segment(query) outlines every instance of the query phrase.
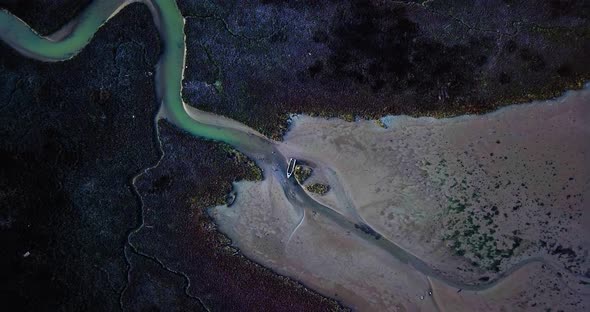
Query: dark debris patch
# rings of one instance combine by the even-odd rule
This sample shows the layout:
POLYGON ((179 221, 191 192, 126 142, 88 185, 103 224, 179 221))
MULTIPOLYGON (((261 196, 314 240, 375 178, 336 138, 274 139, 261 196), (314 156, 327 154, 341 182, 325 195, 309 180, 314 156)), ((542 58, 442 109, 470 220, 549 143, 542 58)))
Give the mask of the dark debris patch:
POLYGON ((312 184, 306 185, 305 187, 307 191, 320 195, 325 195, 330 190, 330 186, 328 185, 323 184, 319 183, 314 183, 312 184))

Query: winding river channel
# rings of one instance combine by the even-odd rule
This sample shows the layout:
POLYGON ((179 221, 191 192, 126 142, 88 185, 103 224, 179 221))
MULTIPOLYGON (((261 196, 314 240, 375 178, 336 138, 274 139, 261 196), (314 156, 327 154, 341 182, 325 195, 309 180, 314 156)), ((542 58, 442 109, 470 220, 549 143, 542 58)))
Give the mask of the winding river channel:
POLYGON ((228 118, 197 110, 184 103, 181 95, 186 53, 184 26, 185 22, 174 0, 146 0, 140 1, 118 0, 95 0, 76 18, 55 33, 45 37, 38 34, 19 18, 4 10, 0 10, 0 38, 9 45, 24 55, 35 59, 49 62, 64 61, 72 58, 86 46, 100 27, 130 3, 141 2, 149 7, 163 44, 163 50, 156 68, 157 97, 160 102, 160 108, 155 120, 165 119, 195 136, 226 143, 254 159, 266 174, 274 174, 290 203, 302 214, 304 210, 312 209, 322 214, 342 227, 360 237, 369 244, 373 244, 381 248, 402 262, 406 263, 428 277, 436 279, 452 287, 475 290, 481 290, 491 287, 504 277, 528 263, 540 261, 545 262, 540 258, 532 258, 521 262, 505 272, 497 278, 488 282, 466 283, 450 277, 444 276, 420 259, 386 238, 376 238, 375 232, 366 224, 359 224, 360 220, 352 220, 333 209, 319 203, 308 195, 296 181, 285 177, 288 155, 282 155, 277 148, 277 143, 242 124, 228 118))

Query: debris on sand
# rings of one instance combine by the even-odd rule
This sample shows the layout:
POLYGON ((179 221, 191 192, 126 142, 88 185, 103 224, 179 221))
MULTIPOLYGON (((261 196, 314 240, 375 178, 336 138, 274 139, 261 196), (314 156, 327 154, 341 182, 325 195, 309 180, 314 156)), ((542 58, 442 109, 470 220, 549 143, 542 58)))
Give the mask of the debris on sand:
POLYGON ((310 192, 315 193, 320 195, 324 195, 325 194, 330 190, 330 187, 331 186, 318 183, 314 183, 307 186, 306 185, 306 190, 310 192))

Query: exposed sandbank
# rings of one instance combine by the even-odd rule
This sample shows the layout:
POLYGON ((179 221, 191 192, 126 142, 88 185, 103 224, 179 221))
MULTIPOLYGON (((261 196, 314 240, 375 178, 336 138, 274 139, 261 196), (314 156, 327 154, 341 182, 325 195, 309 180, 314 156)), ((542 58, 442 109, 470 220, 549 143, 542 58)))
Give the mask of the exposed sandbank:
POLYGON ((336 226, 322 216, 311 211, 295 211, 270 175, 261 183, 237 183, 238 198, 232 207, 216 207, 211 210, 220 226, 248 256, 282 273, 298 279, 307 285, 362 310, 434 310, 434 298, 439 298, 436 304, 443 309, 447 304, 468 306, 507 305, 523 293, 534 297, 538 291, 553 292, 560 301, 539 301, 539 306, 555 307, 579 300, 576 308, 589 306, 588 287, 578 283, 589 265, 585 255, 590 245, 588 206, 584 201, 590 191, 590 93, 587 88, 581 91, 573 91, 556 100, 508 107, 490 114, 446 119, 391 117, 383 119, 388 129, 377 126, 373 121, 346 122, 341 120, 296 116, 279 149, 285 156, 307 160, 315 165, 310 181, 323 181, 333 188, 327 195, 313 197, 337 210, 354 222, 364 221, 386 237, 442 272, 470 282, 492 278, 524 259, 536 256, 555 263, 559 273, 545 267, 547 274, 562 274, 559 283, 565 283, 570 294, 551 289, 552 279, 543 280, 533 273, 540 264, 531 264, 518 270, 497 285, 483 293, 466 292, 446 304, 442 292, 457 292, 433 281, 434 297, 428 296, 429 282, 424 275, 336 226), (552 251, 557 245, 574 248, 579 256, 575 261, 552 251), (530 272, 528 282, 514 278, 523 272, 530 272), (501 290, 506 287, 519 288, 509 293, 501 290), (477 244, 478 236, 484 235, 482 247, 477 244), (472 226, 477 226, 474 233, 466 234, 472 226), (541 288, 532 288, 530 283, 541 284, 541 288), (541 240, 553 247, 542 246, 541 240), (494 270, 496 258, 501 260, 494 270))

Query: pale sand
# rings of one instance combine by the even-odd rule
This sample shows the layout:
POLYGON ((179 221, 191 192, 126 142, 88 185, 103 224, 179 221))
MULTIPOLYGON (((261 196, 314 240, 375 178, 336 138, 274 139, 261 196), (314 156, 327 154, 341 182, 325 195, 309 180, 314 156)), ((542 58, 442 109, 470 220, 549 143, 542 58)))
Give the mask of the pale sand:
POLYGON ((550 311, 587 311, 590 301, 587 293, 580 294, 575 292, 561 279, 555 277, 555 272, 540 263, 532 263, 514 272, 508 277, 492 288, 481 292, 464 291, 458 292, 453 288, 448 287, 439 281, 432 280, 433 297, 437 304, 438 310, 442 312, 473 311, 546 311, 548 307, 553 309, 550 311))
POLYGON ((342 300, 352 307, 365 310, 396 311, 405 310, 434 310, 433 302, 429 299, 419 300, 420 296, 427 296, 429 286, 427 278, 412 268, 398 261, 387 253, 344 231, 318 214, 307 212, 304 216, 293 212, 293 208, 288 202, 279 186, 274 181, 275 177, 271 175, 261 183, 245 182, 236 183, 236 190, 241 200, 231 207, 221 206, 214 208, 212 213, 223 232, 227 233, 245 254, 280 273, 293 277, 307 285, 329 296, 342 300))
MULTIPOLYGON (((476 282, 483 276, 494 278, 495 273, 480 267, 490 264, 482 259, 479 269, 469 263, 477 259, 476 251, 468 248, 464 256, 454 256, 447 238, 456 230, 464 231, 468 211, 474 211, 476 215, 498 210, 491 224, 479 223, 478 233, 490 233, 500 250, 510 249, 515 235, 523 241, 499 267, 499 274, 527 257, 538 256, 554 263, 559 272, 549 267, 543 270, 552 278, 540 281, 538 263, 525 266, 491 289, 479 293, 461 292, 433 280, 434 297, 439 307, 448 311, 469 310, 476 307, 501 310, 526 309, 513 303, 526 297, 535 308, 556 307, 566 310, 582 310, 589 307, 588 286, 580 285, 576 276, 584 274, 589 265, 586 255, 590 246, 588 203, 584 202, 590 192, 590 92, 586 89, 569 93, 558 100, 508 107, 491 114, 438 120, 430 118, 391 117, 383 119, 390 127, 384 130, 372 121, 346 122, 342 120, 297 116, 279 148, 284 156, 307 160, 315 166, 310 182, 330 183, 332 190, 324 196, 313 195, 316 199, 340 212, 353 222, 364 221, 386 237, 439 270, 468 282, 476 282), (568 271, 561 269, 571 264, 568 259, 547 253, 559 244, 577 251, 577 264, 568 271), (456 213, 448 209, 454 200, 466 204, 466 212, 456 213), (555 244, 551 249, 539 247, 540 240, 555 244), (567 286, 554 287, 555 280, 567 286), (552 277, 561 274, 563 278, 552 277)), ((236 182, 238 197, 233 207, 214 207, 212 213, 220 227, 246 255, 261 263, 360 310, 373 311, 434 310, 434 302, 427 293, 430 286, 425 276, 379 249, 339 228, 324 217, 309 210, 297 211, 285 200, 284 195, 274 179, 282 178, 282 173, 268 174, 262 183, 236 182)))

